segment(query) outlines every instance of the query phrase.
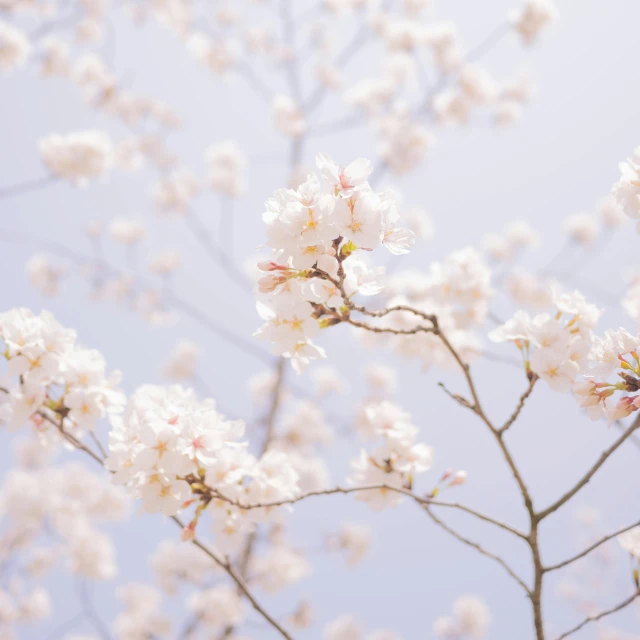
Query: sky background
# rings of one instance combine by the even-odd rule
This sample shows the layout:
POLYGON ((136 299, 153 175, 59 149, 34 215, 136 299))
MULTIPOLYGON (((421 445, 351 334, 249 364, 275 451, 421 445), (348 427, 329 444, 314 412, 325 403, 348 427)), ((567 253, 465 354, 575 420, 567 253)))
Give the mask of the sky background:
MULTIPOLYGON (((408 266, 424 267, 515 219, 528 219, 544 236, 543 248, 524 257, 522 263, 535 271, 566 247, 558 268, 591 299, 605 306, 623 292, 622 269, 637 266, 637 234, 628 224, 591 259, 565 244, 560 225, 567 214, 592 209, 618 177, 618 165, 640 141, 634 65, 640 4, 626 0, 566 0, 559 3, 560 19, 532 50, 525 50, 513 34, 481 60, 502 81, 522 67, 531 68, 539 89, 522 122, 507 130, 495 130, 480 112, 465 129, 436 131, 438 142, 423 166, 404 178, 386 177, 383 183, 399 189, 407 206, 425 207, 433 216, 436 237, 399 260, 408 266)), ((91 304, 82 278, 72 279, 57 298, 44 298, 29 286, 22 267, 39 245, 18 241, 9 232, 27 232, 89 254, 91 248, 81 229, 90 221, 135 216, 149 225, 140 261, 157 249, 180 248, 188 259, 173 289, 248 340, 259 323, 251 296, 238 291, 195 242, 179 218, 159 218, 147 194, 154 174, 146 169, 135 175, 114 172, 108 182, 82 190, 59 184, 11 199, 0 199, 0 298, 3 310, 18 306, 51 310, 62 324, 77 329, 81 342, 103 351, 110 367, 122 369, 128 393, 144 382, 162 383, 161 366, 178 339, 188 338, 203 346, 200 376, 224 412, 252 419, 245 381, 265 363, 212 335, 188 317, 169 328, 152 328, 128 310, 109 302, 91 304)), ((316 499, 300 505, 289 519, 290 539, 311 550, 344 519, 372 524, 375 539, 369 557, 355 569, 346 570, 341 559, 313 554, 314 575, 274 598, 262 597, 271 610, 284 614, 303 596, 314 602, 318 626, 295 637, 318 638, 320 625, 342 613, 353 612, 370 628, 390 627, 409 639, 430 639, 433 619, 449 612, 454 598, 472 592, 486 599, 494 617, 489 637, 496 640, 533 638, 528 604, 500 567, 444 535, 411 503, 375 514, 348 496, 316 499)), ((212 143, 233 138, 251 157, 247 196, 235 206, 235 253, 238 263, 245 262, 264 238, 261 216, 264 200, 287 181, 287 141, 269 128, 269 109, 237 78, 222 82, 192 61, 176 37, 154 24, 138 29, 119 11, 115 12, 109 45, 116 74, 137 91, 168 101, 183 118, 184 128, 170 137, 171 149, 203 175, 203 151, 212 143)), ((328 410, 348 423, 353 407, 363 395, 366 365, 373 361, 393 362, 400 370, 399 400, 421 428, 421 439, 435 447, 435 466, 420 485, 428 489, 447 466, 469 471, 469 482, 450 497, 524 528, 524 510, 509 471, 481 424, 442 393, 436 382, 463 391, 461 375, 421 370, 418 363, 393 359, 360 346, 343 327, 323 336, 330 363, 350 380, 350 397, 335 401, 328 410)), ((540 384, 508 439, 538 506, 548 504, 576 481, 618 433, 579 414, 571 396, 555 394, 540 384)), ((0 93, 0 187, 43 176, 36 143, 47 133, 99 128, 124 138, 126 131, 112 119, 85 106, 78 90, 63 80, 42 80, 31 70, 2 79, 0 93)), ((549 518, 542 527, 543 560, 557 562, 578 549, 575 509, 596 504, 611 531, 637 519, 640 451, 628 443, 564 511, 549 518)), ((120 608, 113 596, 114 584, 149 580, 148 550, 177 531, 159 516, 143 516, 110 528, 118 548, 120 574, 115 583, 99 584, 92 591, 97 608, 108 622, 120 608)), ((468 47, 476 45, 502 21, 513 2, 440 1, 432 15, 455 20, 468 47)), ((527 381, 505 364, 483 362, 473 368, 487 413, 498 421, 507 419, 527 381)), ((307 142, 303 161, 310 166, 316 152, 325 151, 344 164, 359 156, 372 157, 373 143, 366 126, 307 142)), ((507 558, 519 573, 530 575, 526 549, 458 514, 446 513, 448 522, 507 558)), ((55 575, 55 616, 45 624, 23 629, 19 638, 40 640, 79 610, 74 587, 67 576, 55 575)), ((557 631, 570 627, 583 617, 555 592, 559 576, 552 575, 547 584, 546 618, 557 631)), ((613 542, 611 585, 602 598, 603 608, 621 601, 632 589, 626 556, 613 542)), ((330 452, 333 481, 341 484, 358 443, 348 437, 330 452)), ((219 201, 211 193, 195 200, 195 208, 213 230, 218 225, 219 201)), ((639 612, 628 609, 611 623, 631 633, 640 630, 639 612)), ((637 328, 614 307, 599 325, 637 328)), ((0 471, 11 467, 10 435, 0 434, 0 471)), ((349 67, 351 77, 372 73, 366 52, 349 67)), ((330 121, 341 109, 336 99, 317 115, 317 122, 330 121)), ((492 310, 504 318, 512 309, 499 294, 492 310)), ((123 265, 123 251, 111 247, 107 258, 123 265)), ((186 614, 179 602, 166 602, 180 617, 186 614)), ((258 630, 253 637, 274 638, 269 630, 258 630)), ((303 78, 307 94, 313 79, 303 78)), ((594 637, 588 630, 576 638, 594 637)))

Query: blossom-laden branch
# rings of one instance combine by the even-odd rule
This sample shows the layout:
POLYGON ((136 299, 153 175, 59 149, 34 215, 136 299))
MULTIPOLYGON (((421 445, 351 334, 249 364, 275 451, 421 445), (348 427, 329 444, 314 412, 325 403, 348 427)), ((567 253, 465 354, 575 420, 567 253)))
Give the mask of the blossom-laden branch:
MULTIPOLYGON (((93 451, 77 437, 69 432, 65 426, 65 420, 72 420, 68 411, 61 402, 53 403, 48 407, 36 410, 34 414, 53 425, 64 439, 76 449, 88 455, 103 468, 107 468, 107 459, 102 458, 99 454, 93 451)), ((202 550, 218 564, 229 576, 250 602, 256 611, 287 640, 293 640, 286 630, 260 605, 238 573, 231 565, 229 561, 217 555, 196 538, 194 533, 190 538, 193 544, 202 550)), ((177 516, 172 516, 172 520, 178 524, 182 530, 187 529, 177 516)), ((2 388, 0 391, 10 396, 8 389, 2 388)))
POLYGON ((598 621, 622 610, 635 601, 640 595, 640 590, 637 590, 627 598, 617 605, 596 615, 592 615, 587 617, 580 623, 571 629, 556 638, 556 640, 562 640, 572 635, 591 623, 598 621))

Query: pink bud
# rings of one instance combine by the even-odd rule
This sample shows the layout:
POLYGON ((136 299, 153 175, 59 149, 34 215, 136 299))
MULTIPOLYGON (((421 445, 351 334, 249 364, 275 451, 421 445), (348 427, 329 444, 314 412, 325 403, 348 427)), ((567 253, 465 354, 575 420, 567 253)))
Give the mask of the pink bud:
POLYGON ((440 482, 444 482, 453 474, 453 470, 449 468, 444 471, 440 480, 440 482))
POLYGON ((36 413, 31 416, 31 421, 36 428, 38 428, 42 427, 44 423, 44 419, 42 415, 36 413))
POLYGON ((285 266, 280 265, 273 261, 267 260, 269 261, 262 261, 257 264, 258 268, 262 271, 288 270, 289 268, 285 266))
POLYGON ((465 483, 467 478, 467 472, 463 470, 456 472, 453 479, 449 484, 450 487, 461 485, 465 483))
POLYGON ((258 282, 258 288, 261 293, 268 293, 272 292, 280 285, 286 282, 287 278, 283 275, 279 275, 269 274, 261 278, 258 282))
POLYGON ((195 520, 191 522, 186 526, 182 530, 181 535, 181 539, 183 542, 187 542, 191 541, 195 539, 195 532, 196 524, 195 520))

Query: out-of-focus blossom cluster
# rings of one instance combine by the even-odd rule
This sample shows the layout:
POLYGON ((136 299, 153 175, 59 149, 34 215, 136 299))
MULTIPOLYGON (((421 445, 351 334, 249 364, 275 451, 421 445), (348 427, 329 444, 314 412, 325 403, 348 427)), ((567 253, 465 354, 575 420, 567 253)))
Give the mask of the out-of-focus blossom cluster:
POLYGON ((365 633, 364 625, 352 614, 343 614, 330 622, 323 628, 322 640, 402 640, 402 636, 393 631, 386 629, 376 629, 365 633))
POLYGON ((433 633, 438 638, 453 640, 479 640, 486 637, 491 623, 491 614, 485 602, 476 595, 464 595, 454 601, 451 615, 439 617, 433 624, 433 633))
MULTIPOLYGON (((620 163, 620 169, 621 175, 619 180, 613 186, 612 191, 612 195, 628 217, 634 220, 640 219, 640 146, 634 150, 633 156, 624 162, 620 163)), ((640 232, 640 221, 637 228, 640 232)))
POLYGON ((34 622, 50 615, 52 610, 49 592, 40 583, 56 570, 66 570, 81 580, 99 581, 113 579, 117 572, 116 549, 111 537, 97 525, 124 520, 130 512, 130 500, 124 491, 110 483, 105 475, 90 472, 84 465, 74 462, 52 466, 54 448, 46 436, 23 438, 15 442, 16 467, 7 471, 0 486, 0 513, 2 520, 0 531, 0 567, 12 569, 0 588, 0 634, 11 639, 15 626, 34 622))
MULTIPOLYGON (((438 324, 456 350, 466 359, 473 358, 481 344, 473 330, 485 323, 494 291, 491 285, 491 271, 481 256, 475 249, 469 247, 454 252, 442 261, 431 262, 426 270, 411 269, 397 273, 387 280, 384 292, 386 307, 408 306, 424 314, 437 316, 438 324)), ((395 354, 410 358, 417 357, 422 363, 425 369, 431 366, 448 367, 456 366, 451 354, 436 335, 428 332, 406 333, 414 331, 419 326, 424 326, 426 321, 410 311, 402 310, 385 315, 375 322, 375 326, 397 331, 397 335, 361 334, 371 344, 390 348, 395 354)))
MULTIPOLYGON (((401 489, 410 489, 416 474, 429 470, 432 463, 432 449, 425 444, 416 442, 419 430, 412 422, 410 416, 396 405, 387 401, 376 404, 371 404, 364 409, 370 434, 381 441, 380 446, 371 452, 362 449, 359 457, 352 462, 352 473, 349 479, 350 483, 357 486, 380 485, 401 489)), ((378 510, 399 504, 403 498, 402 494, 386 488, 379 488, 358 492, 357 499, 366 501, 372 509, 378 510)))

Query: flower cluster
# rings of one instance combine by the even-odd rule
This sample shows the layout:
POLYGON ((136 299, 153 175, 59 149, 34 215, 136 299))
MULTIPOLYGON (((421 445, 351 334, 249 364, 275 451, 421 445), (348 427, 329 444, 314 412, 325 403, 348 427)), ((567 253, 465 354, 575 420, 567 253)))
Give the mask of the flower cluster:
POLYGON ((240 625, 246 616, 244 604, 236 589, 229 585, 223 585, 210 588, 194 593, 189 599, 188 606, 192 613, 200 619, 206 628, 208 633, 213 634, 223 632, 226 627, 240 625))
POLYGON ((153 587, 143 584, 133 583, 117 589, 116 594, 124 606, 124 610, 115 617, 113 624, 114 633, 116 638, 124 640, 132 640, 140 638, 170 638, 172 629, 172 620, 161 608, 162 594, 153 587))
POLYGON ((239 198, 245 192, 245 179, 244 175, 247 165, 247 161, 244 155, 234 142, 228 141, 211 146, 206 152, 206 158, 209 168, 209 184, 213 190, 233 198, 239 198))
POLYGON ((289 586, 298 582, 312 573, 312 566, 302 552, 296 550, 289 544, 276 540, 269 550, 264 554, 256 558, 253 568, 257 576, 257 582, 266 593, 275 593, 289 586))
POLYGON ((585 409, 592 420, 597 420, 604 416, 611 422, 626 417, 640 408, 640 357, 638 353, 640 345, 640 338, 632 335, 622 327, 617 330, 606 330, 604 337, 594 336, 592 349, 589 354, 589 367, 584 373, 584 380, 574 384, 573 390, 579 405, 585 409), (616 378, 615 382, 609 382, 608 378, 615 373, 616 378), (614 397, 616 393, 620 393, 616 401, 614 397))
POLYGON ((297 370, 310 359, 324 357, 324 351, 311 342, 320 329, 342 321, 345 307, 356 294, 373 295, 380 292, 382 269, 372 269, 354 255, 358 250, 371 251, 383 244, 396 256, 408 252, 415 239, 413 232, 396 226, 399 217, 392 192, 373 191, 367 181, 372 169, 367 160, 359 159, 345 167, 340 166, 322 153, 315 158, 324 178, 325 189, 316 174, 311 174, 296 190, 280 189, 266 204, 267 210, 263 217, 267 226, 268 246, 274 251, 271 260, 259 263, 259 268, 264 274, 258 282, 259 290, 264 295, 258 303, 258 310, 265 323, 257 334, 273 344, 275 352, 293 359, 297 370))
MULTIPOLYGON (((621 178, 615 183, 612 189, 612 194, 629 218, 636 220, 640 219, 640 146, 634 150, 633 157, 624 162, 620 163, 621 178)), ((640 232, 640 222, 638 222, 638 229, 640 232)))
POLYGON ((477 596, 467 595, 458 598, 453 604, 451 615, 438 618, 433 624, 433 632, 437 638, 455 640, 466 638, 479 640, 486 637, 491 621, 491 614, 485 602, 477 596))
POLYGON ((39 146, 42 159, 53 176, 64 179, 79 185, 86 185, 89 181, 103 176, 114 165, 114 149, 112 141, 103 131, 86 131, 63 135, 54 133, 47 136, 41 140, 39 146))
POLYGON ((354 566, 359 563, 367 554, 371 545, 372 536, 370 528, 366 526, 350 522, 344 522, 337 533, 329 538, 328 543, 329 550, 342 551, 345 555, 348 566, 354 566))
POLYGON ((175 595, 183 584, 193 586, 203 586, 212 573, 220 570, 218 566, 195 546, 182 543, 173 539, 161 541, 151 556, 150 562, 157 584, 167 595, 175 595))
POLYGON ((62 327, 50 313, 44 311, 36 316, 29 309, 20 308, 0 314, 0 337, 4 345, 3 355, 7 361, 9 376, 18 378, 16 385, 0 395, 0 421, 7 424, 11 429, 18 429, 30 418, 35 424, 45 428, 49 425, 77 433, 94 429, 97 421, 107 415, 121 411, 125 401, 124 395, 115 387, 121 377, 118 371, 107 376, 105 360, 98 351, 77 346, 75 332, 62 327))
POLYGON ((80 464, 71 462, 56 466, 51 465, 54 449, 46 436, 17 439, 14 444, 17 466, 6 472, 0 487, 0 516, 2 523, 0 534, 0 566, 12 568, 13 576, 6 575, 0 590, 0 637, 14 638, 13 629, 16 625, 30 623, 50 615, 51 609, 49 592, 38 584, 57 570, 65 569, 80 580, 100 581, 112 579, 117 573, 116 550, 111 538, 97 525, 124 520, 129 515, 130 502, 125 492, 111 484, 105 474, 93 473, 80 464))
POLYGON ((491 286, 491 271, 479 253, 474 248, 466 248, 455 252, 441 262, 432 262, 426 272, 413 269, 399 273, 390 278, 385 289, 387 308, 401 307, 399 311, 387 314, 375 322, 375 326, 386 329, 390 335, 366 334, 369 343, 390 347, 395 354, 405 357, 418 357, 425 368, 432 366, 457 367, 450 352, 438 337, 431 332, 417 330, 430 324, 423 317, 402 308, 408 306, 422 314, 437 316, 439 326, 459 354, 468 359, 478 352, 479 341, 472 331, 484 322, 488 314, 489 304, 494 292, 491 286))
POLYGON ((110 454, 105 464, 113 471, 115 481, 129 486, 141 498, 144 511, 174 515, 191 504, 197 503, 196 515, 184 533, 186 538, 192 537, 201 513, 206 509, 214 515, 214 527, 220 543, 236 544, 238 531, 250 531, 254 523, 275 516, 274 509, 242 509, 239 505, 249 506, 293 498, 298 492, 298 475, 283 452, 269 451, 258 459, 247 451, 246 443, 239 440, 244 432, 244 422, 226 420, 216 409, 213 400, 198 401, 193 391, 176 385, 166 387, 147 385, 138 389, 130 399, 124 415, 113 417, 109 441, 110 454))
POLYGON ((343 614, 324 626, 322 640, 401 640, 401 636, 394 632, 386 629, 378 629, 365 633, 363 626, 352 614, 343 614))
MULTIPOLYGON (((349 483, 356 486, 383 485, 394 488, 411 488, 415 475, 430 469, 432 461, 432 449, 424 443, 415 443, 419 430, 411 421, 410 416, 396 405, 387 401, 373 403, 366 407, 365 414, 368 420, 370 432, 382 440, 381 445, 372 452, 361 450, 359 457, 352 462, 352 473, 348 479, 349 483)), ((356 498, 367 502, 371 508, 377 511, 389 506, 394 506, 400 503, 403 497, 400 493, 384 488, 359 491, 356 498)))
POLYGON ((22 66, 26 63, 31 51, 31 44, 26 34, 18 28, 4 21, 0 21, 0 73, 6 73, 22 66))
POLYGON ((538 38, 540 33, 545 27, 554 22, 557 18, 557 10, 550 0, 527 0, 522 8, 511 12, 510 17, 511 22, 526 44, 531 44, 538 38))
POLYGON ((523 311, 517 311, 513 318, 490 333, 489 338, 495 342, 514 342, 523 355, 525 367, 528 375, 535 375, 546 381, 554 391, 569 392, 578 374, 587 371, 589 364, 589 356, 594 343, 592 331, 601 315, 601 310, 586 301, 584 297, 577 291, 571 294, 554 289, 553 294, 554 314, 539 314, 533 317, 523 311))

